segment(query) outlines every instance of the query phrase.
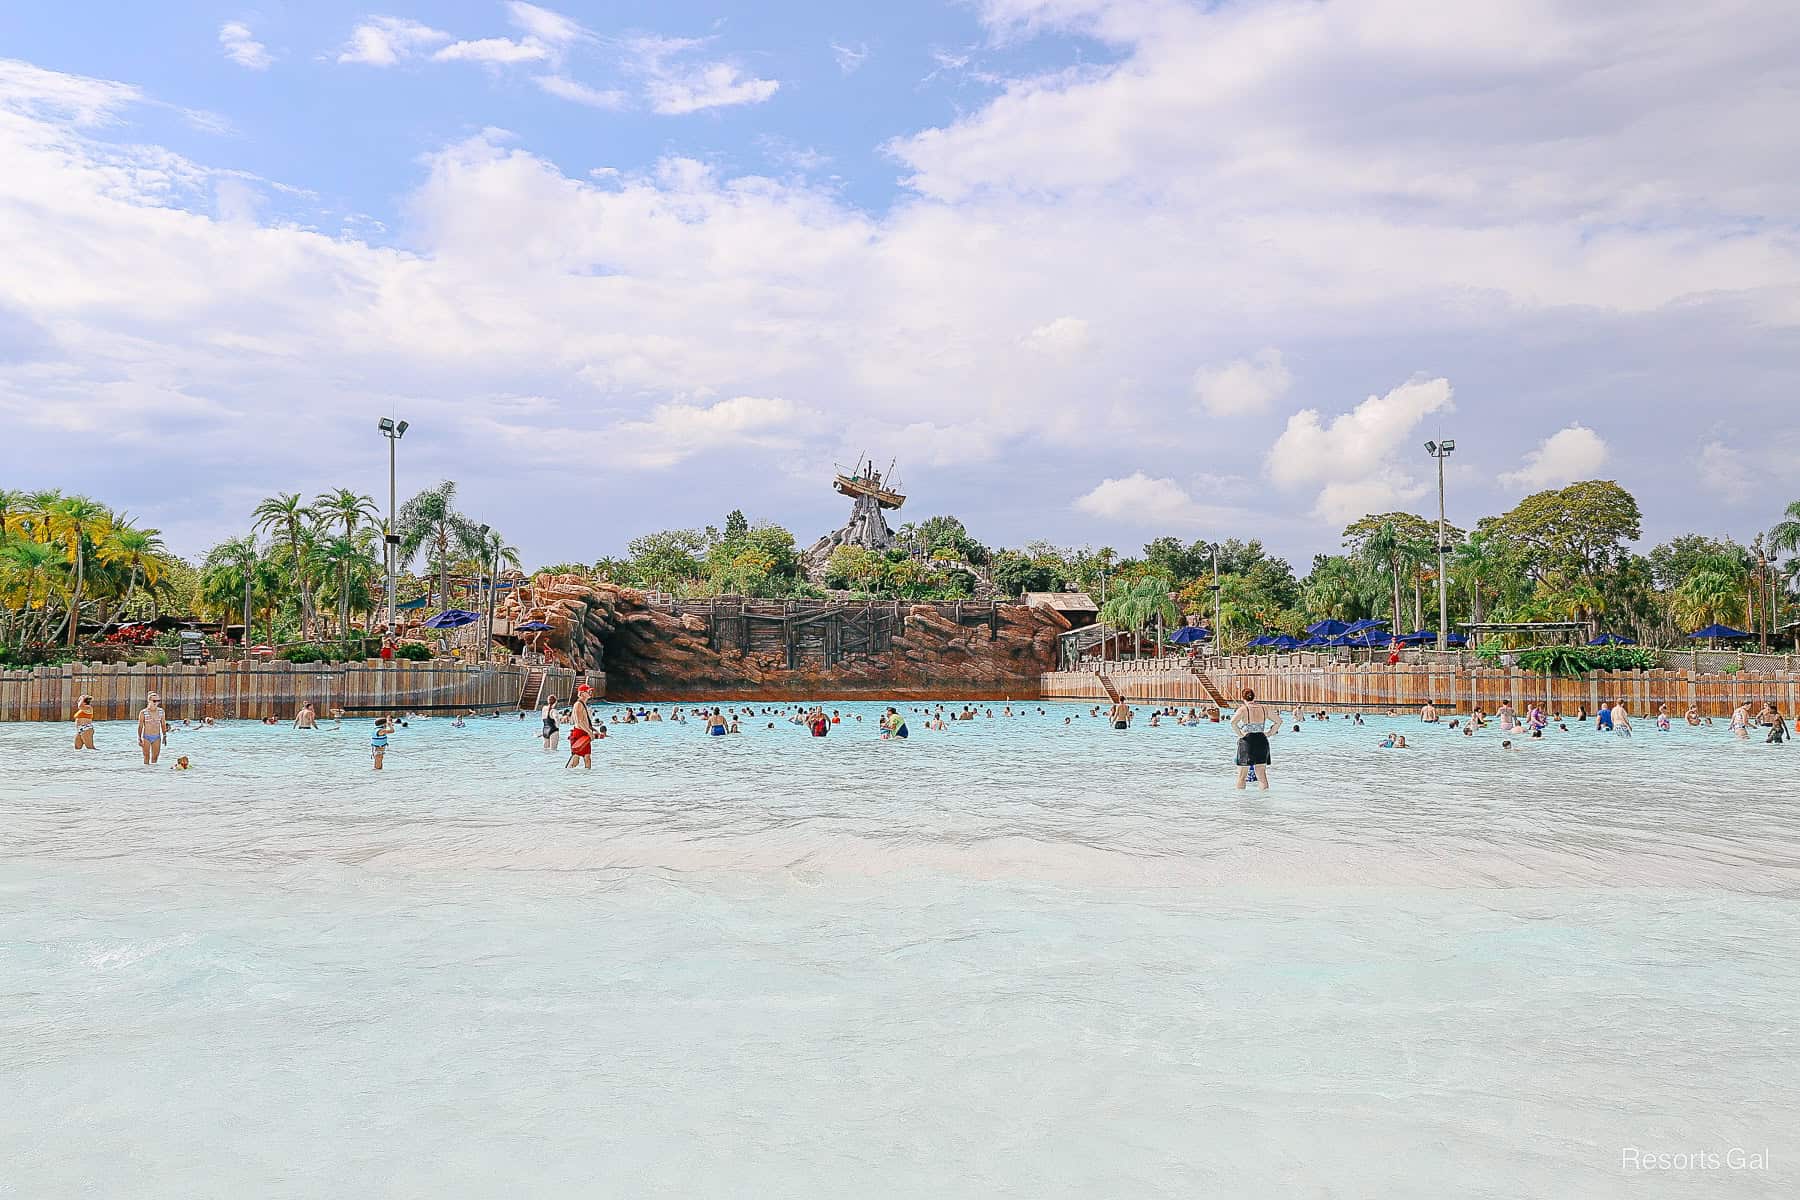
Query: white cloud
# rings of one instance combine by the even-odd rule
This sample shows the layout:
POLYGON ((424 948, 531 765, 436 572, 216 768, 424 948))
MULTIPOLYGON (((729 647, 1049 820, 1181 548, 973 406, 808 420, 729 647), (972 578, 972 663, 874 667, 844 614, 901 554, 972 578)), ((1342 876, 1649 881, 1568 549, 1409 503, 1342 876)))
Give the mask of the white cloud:
POLYGON ((629 98, 623 91, 616 89, 597 89, 564 76, 556 75, 535 76, 534 82, 547 93, 569 101, 601 109, 621 109, 629 105, 629 98))
POLYGON ((642 468, 666 468, 702 452, 730 446, 781 447, 795 445, 799 423, 814 415, 787 399, 774 397, 739 396, 709 404, 674 402, 657 405, 647 419, 622 422, 617 428, 617 445, 613 457, 623 456, 642 468))
POLYGON ((1170 478, 1151 478, 1140 470, 1126 477, 1107 479, 1073 502, 1076 510, 1104 519, 1141 525, 1164 524, 1189 525, 1201 523, 1205 517, 1205 511, 1184 488, 1170 478))
POLYGON ((1252 360, 1237 360, 1221 368, 1201 368, 1195 372, 1192 382, 1194 394, 1208 413, 1216 417, 1241 416, 1258 412, 1284 397, 1289 389, 1290 377, 1280 352, 1274 349, 1264 349, 1252 360))
POLYGON ((1036 328, 1023 339, 1024 345, 1033 351, 1066 361, 1088 347, 1090 336, 1090 327, 1087 321, 1076 317, 1064 316, 1036 328))
MULTIPOLYGON (((155 124, 123 125, 137 88, 0 62, 0 425, 0 456, 91 461, 122 484, 178 435, 189 512, 218 512, 221 489, 303 471, 329 476, 344 457, 330 430, 357 428, 372 404, 420 414, 408 453, 448 470, 516 475, 539 447, 478 437, 500 396, 527 391, 559 399, 537 432, 577 451, 611 446, 664 403, 706 408, 717 397, 790 397, 819 415, 773 434, 820 453, 908 446, 903 462, 1002 460, 1056 476, 1077 447, 1091 479, 1174 478, 1190 499, 1209 493, 1175 465, 1199 451, 1149 436, 1189 411, 1196 345, 1280 346, 1312 378, 1400 378, 1421 362, 1507 404, 1460 415, 1455 433, 1480 446, 1483 428, 1527 445, 1568 423, 1571 397, 1642 418, 1619 426, 1614 453, 1647 512, 1703 513, 1711 498, 1690 472, 1640 469, 1668 456, 1654 431, 1684 419, 1674 398, 1706 393, 1718 429, 1755 428, 1786 392, 1777 368, 1800 321, 1800 175, 1793 138, 1800 28, 1774 0, 1730 0, 1727 14, 1686 3, 1430 6, 1397 0, 1221 5, 992 0, 979 12, 1010 37, 1067 27, 1108 41, 1086 64, 966 93, 940 129, 907 129, 890 145, 913 191, 863 209, 840 187, 780 169, 738 173, 676 152, 654 164, 603 141, 580 162, 490 133, 426 149, 396 208, 359 220, 260 184, 266 202, 216 185, 235 163, 197 161, 141 140, 155 124), (1087 314, 1096 335, 1066 360, 1033 352, 1032 338, 1062 314, 1087 314), (1552 389, 1523 388, 1474 346, 1526 346, 1552 389), (94 424, 80 445, 56 440, 49 415, 77 410, 94 424), (1643 362, 1628 375, 1595 363, 1643 362)), ((1266 465, 1278 487, 1240 488, 1262 511, 1235 529, 1274 529, 1287 511, 1387 508, 1428 480, 1416 411, 1398 413, 1399 440, 1378 440, 1324 404, 1276 443, 1303 453, 1266 465)), ((649 107, 648 76, 629 44, 548 36, 515 21, 471 31, 568 47, 568 58, 513 67, 554 94, 649 107), (620 56, 616 75, 576 56, 620 56)), ((790 455, 748 444, 680 493, 765 482, 790 455)), ((431 29, 409 40, 370 21, 392 62, 424 60, 454 39, 431 29)), ((1004 498, 1025 475, 1002 473, 987 514, 995 538, 1036 533, 1004 498)), ((714 42, 682 42, 655 61, 672 73, 723 57, 714 42)), ((1335 531, 1294 521, 1296 552, 1335 546, 1335 531)), ((1215 470, 1249 472, 1255 446, 1202 457, 1215 470)), ((563 558, 556 515, 518 522, 563 558)))
POLYGON ((129 84, 49 71, 19 60, 0 58, 0 107, 26 116, 48 121, 66 121, 78 127, 91 126, 111 121, 120 110, 143 99, 141 90, 129 84))
POLYGON ((869 57, 870 53, 867 43, 859 43, 854 46, 832 42, 830 46, 837 64, 842 74, 847 76, 859 70, 869 57))
POLYGON ((226 57, 241 66, 254 70, 263 70, 270 66, 273 60, 262 43, 255 39, 251 30, 243 21, 229 21, 222 24, 218 32, 218 37, 221 48, 226 57))
POLYGON ((1606 461, 1609 453, 1606 443, 1591 429, 1576 423, 1548 437, 1527 454, 1519 471, 1499 474, 1498 479, 1503 486, 1529 492, 1562 486, 1579 479, 1591 478, 1606 461))
POLYGON ((393 66, 426 48, 451 40, 450 35, 414 20, 387 16, 371 16, 353 30, 349 41, 336 58, 339 63, 354 63, 380 67, 393 66))
POLYGON ((518 42, 501 36, 455 42, 436 51, 433 56, 435 61, 446 62, 456 61, 475 62, 493 65, 508 65, 523 62, 544 61, 552 55, 549 46, 528 37, 518 42))
POLYGON ((730 63, 715 62, 690 69, 674 71, 649 82, 646 90, 654 111, 669 115, 679 115, 712 108, 759 103, 774 95, 779 87, 778 81, 744 76, 738 67, 730 63))
POLYGON ((1742 451, 1715 440, 1703 445, 1695 463, 1701 487, 1731 504, 1739 504, 1749 499, 1755 491, 1752 466, 1747 455, 1742 451))
POLYGON ((1371 395, 1349 412, 1324 421, 1316 408, 1294 413, 1266 456, 1265 465, 1270 478, 1283 488, 1319 487, 1312 511, 1322 519, 1336 523, 1422 495, 1424 487, 1396 461, 1396 451, 1414 441, 1414 431, 1427 415, 1452 410, 1452 390, 1447 379, 1413 380, 1379 396, 1371 395))
POLYGON ((511 21, 537 41, 556 46, 563 46, 592 37, 579 23, 564 15, 520 0, 509 0, 507 7, 511 21))
POLYGON ((760 103, 773 96, 780 86, 778 81, 746 76, 738 65, 728 61, 693 62, 687 57, 707 43, 700 39, 641 37, 630 42, 631 68, 643 78, 645 95, 654 111, 666 115, 680 115, 713 108, 760 103))

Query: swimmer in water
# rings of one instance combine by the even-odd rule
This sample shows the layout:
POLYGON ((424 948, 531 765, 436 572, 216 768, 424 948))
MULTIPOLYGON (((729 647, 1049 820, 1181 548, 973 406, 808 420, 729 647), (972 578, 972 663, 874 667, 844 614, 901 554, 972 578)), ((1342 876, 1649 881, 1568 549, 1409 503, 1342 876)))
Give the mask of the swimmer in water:
POLYGON ((179 756, 171 770, 186 771, 191 769, 190 759, 186 756, 179 756))

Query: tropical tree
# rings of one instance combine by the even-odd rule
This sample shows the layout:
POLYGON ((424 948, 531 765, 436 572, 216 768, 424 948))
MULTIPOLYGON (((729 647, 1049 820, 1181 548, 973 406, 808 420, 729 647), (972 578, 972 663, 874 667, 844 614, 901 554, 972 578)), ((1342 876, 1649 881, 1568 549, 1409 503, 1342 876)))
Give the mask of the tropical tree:
POLYGON ((350 616, 353 611, 366 612, 373 608, 374 582, 378 573, 378 565, 374 557, 376 532, 373 527, 365 526, 348 535, 338 534, 321 540, 315 550, 321 569, 321 599, 334 605, 338 615, 338 637, 348 639, 350 635, 350 616))
POLYGON ((1484 585, 1501 570, 1500 551, 1490 533, 1477 529, 1457 545, 1449 564, 1454 578, 1467 593, 1473 622, 1481 623, 1484 618, 1484 585))
POLYGON ((312 637, 315 620, 312 582, 307 571, 307 557, 303 552, 303 542, 310 537, 310 528, 318 519, 318 514, 302 502, 299 493, 278 493, 259 503, 253 511, 252 532, 269 532, 284 539, 288 552, 285 565, 291 573, 299 595, 301 624, 303 637, 312 637))
MULTIPOLYGON (((227 623, 234 617, 267 615, 270 622, 269 638, 273 640, 273 618, 284 594, 282 573, 273 557, 263 552, 252 535, 219 543, 208 552, 200 571, 199 600, 203 606, 227 623)), ((245 624, 244 645, 250 645, 252 634, 250 625, 245 624)))
POLYGON ((359 558, 356 535, 359 528, 378 519, 378 510, 372 497, 346 488, 338 488, 315 497, 310 509, 323 528, 341 530, 341 546, 335 538, 328 543, 335 548, 329 553, 321 552, 321 561, 338 572, 336 593, 339 609, 339 637, 347 637, 349 625, 349 603, 352 593, 350 573, 359 558))
POLYGON ((1743 620, 1748 572, 1740 561, 1724 556, 1716 556, 1701 561, 1674 590, 1670 598, 1671 609, 1676 618, 1691 628, 1743 620))
POLYGON ((101 563, 127 571, 129 580, 124 597, 116 611, 118 616, 126 616, 140 580, 149 588, 155 588, 168 569, 168 561, 160 530, 137 528, 121 517, 113 525, 108 536, 97 546, 97 556, 101 563))
POLYGON ((93 546, 104 539, 111 529, 112 515, 106 507, 85 496, 60 497, 50 508, 44 521, 47 539, 61 548, 74 569, 74 574, 67 618, 68 646, 74 647, 78 633, 86 570, 93 546))
POLYGON ((436 580, 439 603, 448 608, 450 567, 453 561, 481 543, 477 526, 455 507, 456 483, 444 480, 436 487, 422 491, 406 502, 397 515, 398 552, 401 566, 409 566, 423 554, 436 580))
POLYGON ((1134 639, 1134 657, 1141 657, 1142 630, 1153 623, 1157 626, 1158 651, 1160 655, 1162 625, 1180 623, 1181 613, 1170 594, 1171 586, 1167 578, 1159 575, 1148 575, 1134 580, 1130 585, 1109 597, 1100 612, 1100 619, 1118 629, 1132 631, 1134 639))
POLYGON ((52 577, 63 565, 63 557, 56 546, 23 538, 12 538, 0 543, 0 564, 11 591, 15 590, 21 596, 18 641, 21 650, 27 642, 30 625, 30 612, 41 588, 43 617, 39 625, 40 636, 47 632, 49 599, 52 577))

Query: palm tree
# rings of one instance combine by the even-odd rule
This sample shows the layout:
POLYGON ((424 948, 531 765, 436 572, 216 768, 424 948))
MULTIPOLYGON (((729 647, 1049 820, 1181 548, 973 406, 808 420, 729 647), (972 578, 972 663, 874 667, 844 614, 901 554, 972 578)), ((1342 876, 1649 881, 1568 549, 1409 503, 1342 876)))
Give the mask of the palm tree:
POLYGON ((72 496, 57 500, 47 513, 46 532, 48 539, 61 547, 75 569, 67 622, 69 647, 73 649, 78 635, 80 610, 89 548, 106 537, 111 527, 111 513, 102 505, 86 497, 72 496))
POLYGON ((1134 657, 1141 657, 1141 637, 1143 629, 1154 621, 1158 627, 1158 649, 1160 654, 1160 630, 1164 622, 1174 623, 1181 619, 1180 610, 1170 596, 1170 585, 1165 577, 1150 575, 1134 580, 1129 586, 1109 597, 1099 616, 1116 629, 1131 629, 1134 637, 1134 657))
POLYGON ((1373 561, 1385 563, 1391 581, 1392 595, 1392 629, 1397 635, 1401 628, 1401 575, 1403 564, 1410 552, 1410 542, 1394 522, 1384 521, 1366 536, 1361 549, 1363 554, 1373 561))
POLYGON ((450 565, 460 554, 480 545, 480 536, 474 524, 455 508, 455 481, 444 481, 437 486, 420 492, 403 505, 397 516, 398 553, 401 565, 409 567, 423 552, 437 580, 439 602, 447 609, 450 565))
POLYGON ((1800 500, 1791 503, 1785 508, 1782 519, 1768 531, 1767 538, 1768 549, 1772 553, 1794 553, 1800 550, 1800 500))
POLYGON ((368 611, 373 605, 372 585, 376 572, 374 556, 375 532, 372 527, 363 527, 350 536, 334 536, 317 545, 316 553, 324 571, 322 598, 334 601, 339 614, 340 637, 348 639, 350 635, 349 623, 351 611, 368 611))
POLYGON ((1746 596, 1745 580, 1748 573, 1740 561, 1716 555, 1701 559, 1670 595, 1671 609, 1676 618, 1692 628, 1741 619, 1746 596))
POLYGON ((1450 565, 1469 594, 1473 621, 1480 623, 1483 619, 1483 581, 1498 569, 1498 554, 1490 534, 1483 532, 1473 532, 1455 549, 1450 565))
POLYGON ((311 584, 302 550, 302 542, 310 524, 317 519, 317 514, 302 502, 298 493, 278 493, 261 502, 253 511, 252 533, 269 531, 285 538, 289 555, 289 567, 294 575, 300 597, 302 637, 312 637, 315 618, 311 584))
POLYGON ((115 521, 109 536, 97 547, 97 556, 103 563, 129 571, 129 583, 123 600, 116 611, 119 616, 125 615, 134 596, 140 577, 148 587, 154 587, 167 570, 168 562, 159 529, 141 529, 131 526, 123 516, 115 521))
MULTIPOLYGON (((26 645, 30 622, 29 615, 39 582, 44 582, 42 607, 48 610, 49 578, 64 562, 58 547, 45 543, 15 537, 0 544, 0 568, 23 590, 18 643, 21 650, 26 645)), ((40 624, 40 632, 44 632, 48 623, 47 614, 40 624)))
POLYGON ((349 601, 352 589, 349 572, 355 559, 355 535, 360 526, 377 518, 378 510, 372 497, 344 488, 339 488, 316 498, 311 508, 317 519, 325 526, 336 525, 341 527, 343 547, 337 547, 337 539, 330 544, 338 549, 323 556, 338 567, 339 637, 349 637, 349 601))
POLYGON ((209 551, 202 565, 199 594, 203 603, 223 616, 241 615, 245 618, 244 647, 248 647, 251 635, 248 619, 253 615, 257 598, 279 590, 280 579, 270 562, 261 554, 253 535, 221 542, 209 551))

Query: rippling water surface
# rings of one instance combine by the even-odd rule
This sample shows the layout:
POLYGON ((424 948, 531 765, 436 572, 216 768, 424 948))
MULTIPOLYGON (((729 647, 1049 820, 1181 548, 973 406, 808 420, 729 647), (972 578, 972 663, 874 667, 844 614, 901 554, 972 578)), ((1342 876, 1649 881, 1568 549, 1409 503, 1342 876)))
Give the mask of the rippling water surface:
POLYGON ((838 704, 847 721, 823 742, 760 715, 737 738, 707 739, 696 725, 638 724, 598 744, 591 774, 539 750, 533 722, 425 720, 397 733, 385 773, 369 771, 366 722, 309 733, 244 724, 173 737, 193 773, 139 767, 129 725, 101 725, 98 755, 70 756, 67 727, 0 725, 0 1197, 954 1196, 1789 1197, 1800 1193, 1800 748, 1736 742, 1720 727, 1621 738, 1577 729, 1516 752, 1407 719, 1312 722, 1275 740, 1275 791, 1235 793, 1227 728, 1111 730, 1076 706, 1045 704, 888 744, 874 737, 875 705, 838 704), (1626 1150, 1687 1156, 1658 1171, 1625 1166, 1626 1150), (1415 749, 1376 749, 1385 728, 1403 729, 1415 749))

